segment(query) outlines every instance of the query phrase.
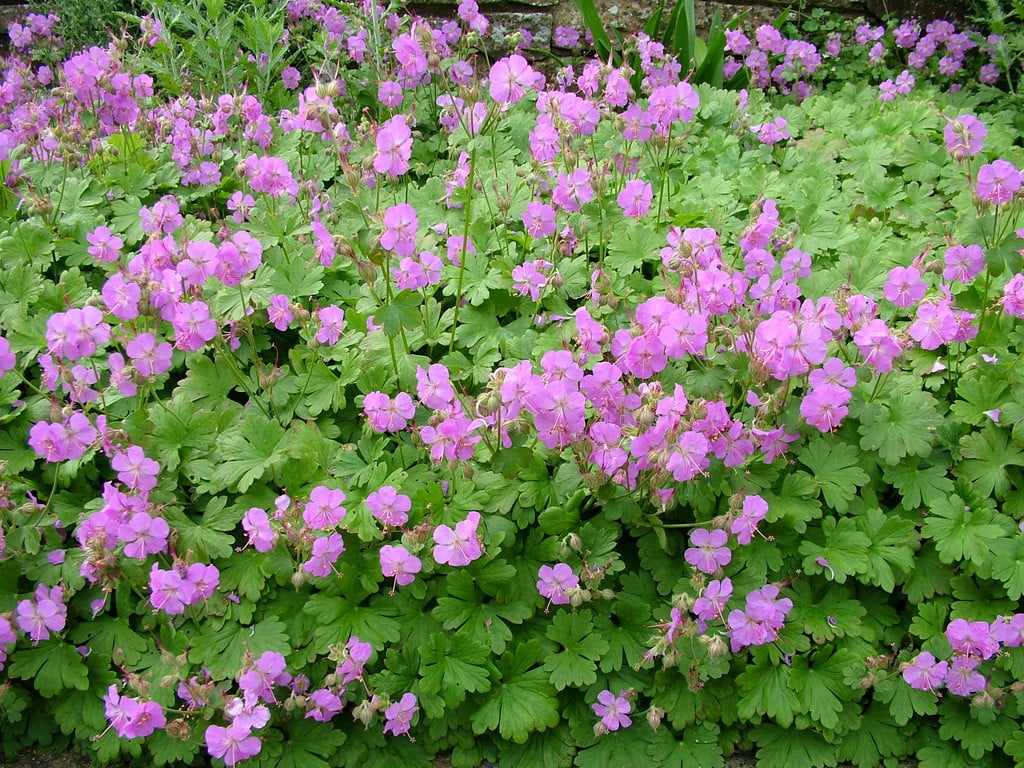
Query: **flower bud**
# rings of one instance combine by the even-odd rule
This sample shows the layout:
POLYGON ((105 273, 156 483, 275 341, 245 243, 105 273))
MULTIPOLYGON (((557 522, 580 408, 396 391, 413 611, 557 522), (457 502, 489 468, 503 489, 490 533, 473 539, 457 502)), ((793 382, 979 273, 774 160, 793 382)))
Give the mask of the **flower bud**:
POLYGON ((291 577, 291 584, 297 591, 308 579, 307 574, 301 570, 297 570, 291 577))
POLYGON ((189 724, 183 719, 179 718, 168 722, 165 729, 168 736, 186 741, 189 739, 191 730, 189 724))
POLYGON ((602 589, 597 592, 599 597, 604 600, 612 600, 616 598, 615 592, 611 589, 602 589))
POLYGON ((609 733, 609 729, 601 720, 594 725, 594 733, 595 737, 599 737, 609 733))
POLYGON ((665 714, 665 710, 656 706, 652 706, 647 713, 647 720, 650 726, 653 730, 657 730, 661 726, 662 720, 665 714))

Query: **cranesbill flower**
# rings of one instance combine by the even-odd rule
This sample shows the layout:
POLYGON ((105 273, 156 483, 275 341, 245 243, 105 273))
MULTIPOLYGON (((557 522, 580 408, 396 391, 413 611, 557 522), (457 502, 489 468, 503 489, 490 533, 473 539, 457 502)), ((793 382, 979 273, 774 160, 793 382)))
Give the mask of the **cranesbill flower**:
POLYGON ((875 319, 868 322, 861 328, 854 333, 853 340, 867 363, 881 373, 886 373, 892 369, 893 359, 901 355, 901 348, 899 342, 894 338, 885 322, 879 319, 875 319))
POLYGON ((342 505, 346 497, 344 492, 339 489, 331 489, 322 485, 314 487, 310 494, 310 501, 304 505, 303 519, 308 527, 317 530, 324 530, 336 527, 344 518, 347 510, 342 505))
POLYGON ((440 564, 445 564, 455 567, 468 565, 482 555, 481 545, 477 529, 481 518, 479 512, 471 511, 465 520, 457 523, 454 530, 448 526, 443 524, 437 527, 432 534, 435 545, 433 552, 434 559, 440 564))
POLYGON ((848 413, 846 405, 851 397, 850 391, 843 387, 831 384, 824 384, 812 389, 802 400, 800 406, 800 413, 806 422, 824 432, 834 432, 848 413))
POLYGON ((980 246, 972 244, 967 246, 956 244, 947 248, 944 254, 944 269, 942 275, 944 279, 950 282, 957 282, 968 283, 981 272, 985 265, 985 256, 980 246))
POLYGON ((768 503, 759 495, 749 495, 743 499, 741 515, 730 525, 730 532, 737 536, 738 544, 748 544, 752 541, 753 535, 757 530, 759 524, 766 516, 768 509, 768 503))
POLYGON ((945 661, 937 661, 931 653, 923 652, 916 656, 913 662, 903 668, 902 675, 906 683, 917 690, 929 690, 934 691, 942 687, 949 664, 945 661))
POLYGON ((405 693, 399 701, 394 703, 385 710, 386 722, 384 728, 384 734, 390 733, 395 736, 403 735, 409 732, 413 718, 419 710, 416 696, 411 693, 405 693))
POLYGON ((328 535, 320 537, 314 540, 310 559, 302 563, 302 570, 315 577, 325 577, 329 576, 336 561, 345 550, 343 538, 339 533, 333 532, 328 535))
POLYGON ((434 363, 425 369, 421 366, 417 367, 416 375, 417 381, 417 395, 422 403, 429 408, 438 409, 448 409, 455 399, 455 393, 450 381, 450 375, 448 369, 443 365, 434 363))
POLYGON ((317 310, 316 315, 319 325, 315 338, 320 343, 329 346, 337 344, 344 329, 344 311, 335 305, 331 305, 317 310))
POLYGON ((694 614, 703 621, 708 622, 723 618, 724 609, 725 605, 732 596, 733 586, 729 577, 721 580, 716 579, 709 582, 700 597, 695 601, 692 609, 694 614))
POLYGON ((375 517, 379 519, 387 527, 400 527, 408 521, 408 513, 411 508, 411 499, 406 495, 398 493, 397 489, 392 486, 383 486, 368 495, 365 501, 367 507, 375 517))
POLYGON ((380 550, 379 557, 383 575, 387 578, 393 578, 397 586, 407 586, 415 580, 415 575, 421 571, 422 565, 420 559, 410 553, 404 546, 396 545, 383 545, 380 550))
POLYGON ((577 587, 579 583, 579 578, 567 563, 558 563, 554 567, 546 565, 541 566, 538 572, 538 579, 536 586, 540 594, 548 599, 551 605, 567 605, 570 601, 567 591, 577 587))
POLYGON ((261 751, 262 743, 259 737, 251 735, 251 730, 239 724, 233 724, 227 727, 212 725, 207 728, 205 735, 205 740, 209 754, 214 757, 223 759, 226 765, 231 766, 255 756, 261 751))
POLYGON ((401 203, 390 207, 385 211, 383 222, 385 229, 381 236, 381 246, 401 256, 410 256, 415 252, 416 236, 416 230, 418 226, 418 217, 416 211, 410 204, 401 203))
POLYGON ((412 148, 412 133, 407 123, 405 115, 398 115, 383 123, 375 136, 376 153, 373 160, 373 169, 379 173, 384 173, 393 178, 400 176, 409 170, 409 164, 412 148))
POLYGON ((976 182, 976 193, 981 200, 997 205, 1010 202, 1021 186, 1021 174, 1012 164, 1007 161, 1000 159, 984 165, 978 170, 976 182))
POLYGON ((956 653, 983 659, 991 658, 999 651, 999 643, 991 636, 990 625, 983 621, 972 622, 964 619, 955 619, 948 625, 945 634, 953 649, 956 653))
POLYGON ((270 525, 268 513, 261 508, 253 507, 248 510, 243 517, 241 523, 243 529, 248 536, 248 543, 254 547, 258 552, 268 552, 272 550, 276 542, 276 535, 270 525))
POLYGON ((320 722, 328 722, 342 710, 343 704, 342 700, 334 691, 325 688, 316 690, 309 694, 306 704, 307 710, 305 717, 320 722))
POLYGON ((987 683, 986 678, 976 670, 981 662, 978 658, 963 656, 954 656, 950 662, 945 678, 946 687, 951 693, 961 696, 970 696, 983 690, 987 683))
POLYGON ((600 726, 609 731, 613 731, 630 726, 632 722, 628 715, 631 710, 631 704, 628 698, 621 693, 617 696, 607 689, 598 694, 598 700, 592 707, 593 711, 600 719, 600 726))
POLYGON ((409 421, 415 414, 415 406, 410 395, 403 392, 398 393, 394 399, 378 390, 367 394, 364 399, 363 409, 371 427, 379 433, 400 431, 406 427, 409 421))
POLYGON ((125 556, 134 559, 145 559, 148 555, 160 553, 166 549, 169 526, 162 517, 151 517, 147 512, 137 512, 126 522, 121 524, 118 529, 118 538, 125 544, 124 551, 125 556))
POLYGON ((727 545, 728 535, 723 529, 696 529, 691 533, 690 538, 691 547, 685 551, 684 556, 686 562, 703 573, 711 574, 731 561, 732 553, 727 545))
POLYGON ((957 117, 946 123, 943 134, 947 149, 955 160, 959 161, 965 158, 977 155, 983 147, 984 141, 987 135, 987 128, 981 121, 971 115, 964 114, 957 117))
POLYGON ((617 201, 623 212, 623 215, 629 218, 641 218, 647 215, 653 198, 653 187, 648 183, 640 179, 633 179, 627 182, 617 197, 617 201))
POLYGON ((921 278, 921 271, 915 267, 895 267, 889 271, 887 280, 883 287, 883 295, 896 306, 904 308, 912 306, 920 302, 926 293, 927 287, 925 283, 921 278))
POLYGON ((514 104, 523 98, 526 94, 527 90, 534 87, 537 75, 525 58, 516 54, 498 60, 492 65, 489 76, 489 94, 494 101, 505 106, 514 104))
POLYGON ((34 644, 49 639, 51 632, 59 632, 63 630, 66 623, 67 609, 63 601, 63 588, 58 586, 51 588, 39 584, 32 599, 19 601, 16 609, 18 626, 29 635, 34 644))

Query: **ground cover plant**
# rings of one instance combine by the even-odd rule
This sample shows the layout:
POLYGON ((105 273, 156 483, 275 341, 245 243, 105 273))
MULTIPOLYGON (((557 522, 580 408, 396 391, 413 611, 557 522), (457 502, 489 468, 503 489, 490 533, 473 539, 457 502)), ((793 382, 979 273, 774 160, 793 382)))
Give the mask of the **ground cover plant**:
MULTIPOLYGON (((34 15, 15 29, 0 96, 0 325, 0 719, 6 756, 28 746, 85 749, 100 763, 424 767, 441 751, 458 766, 720 765, 734 750, 753 750, 763 768, 892 764, 912 754, 929 766, 1011 766, 1023 763, 1024 458, 1021 148, 1011 100, 967 71, 959 82, 933 78, 927 60, 890 80, 814 81, 828 54, 770 28, 728 32, 727 49, 757 89, 733 91, 689 83, 680 65, 648 38, 635 40, 640 75, 593 60, 545 79, 520 54, 468 61, 489 23, 468 0, 456 19, 433 26, 391 8, 300 1, 245 14, 214 1, 161 7, 106 47, 67 52, 51 45, 55 19, 34 15)), ((955 28, 921 32, 956 47, 955 28)))

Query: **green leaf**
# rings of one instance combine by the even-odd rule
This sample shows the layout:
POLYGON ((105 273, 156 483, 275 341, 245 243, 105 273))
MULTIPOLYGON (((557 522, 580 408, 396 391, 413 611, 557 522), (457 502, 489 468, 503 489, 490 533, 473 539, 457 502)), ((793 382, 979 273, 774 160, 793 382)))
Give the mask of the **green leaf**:
POLYGON ((298 719, 288 722, 286 730, 286 737, 283 742, 281 755, 276 762, 277 768, 330 768, 334 761, 328 762, 328 758, 333 758, 346 740, 345 732, 328 723, 322 723, 307 719, 298 719))
POLYGON ((199 750, 199 745, 191 740, 170 736, 165 729, 158 729, 146 739, 146 745, 152 756, 153 764, 158 766, 165 765, 190 765, 199 750))
POLYGON ((954 489, 953 481, 948 477, 945 469, 941 466, 928 463, 922 464, 917 458, 910 458, 896 465, 886 466, 883 471, 884 480, 896 487, 903 499, 903 507, 908 511, 915 511, 923 505, 930 507, 947 497, 954 489))
POLYGON ((864 581, 882 587, 886 592, 893 593, 897 579, 911 572, 914 566, 914 555, 919 546, 920 538, 914 523, 895 514, 886 515, 880 509, 872 508, 855 519, 856 525, 868 538, 870 542, 867 550, 868 560, 864 581))
POLYGON ((953 700, 944 704, 940 719, 939 736, 945 741, 958 743, 974 760, 992 759, 994 749, 1002 746, 1012 735, 1020 730, 1020 724, 1016 717, 1010 717, 1004 712, 990 711, 991 721, 983 722, 973 714, 969 700, 953 700))
POLYGON ((580 750, 576 757, 575 764, 578 768, 610 768, 610 766, 624 766, 647 765, 643 757, 654 736, 649 729, 639 727, 635 722, 632 727, 620 729, 597 738, 593 745, 580 750))
POLYGON ((347 640, 351 636, 355 635, 377 647, 398 641, 401 636, 401 625, 395 620, 396 610, 388 601, 379 601, 371 605, 359 605, 346 598, 315 594, 304 604, 303 611, 317 618, 318 625, 314 635, 320 652, 325 653, 330 645, 347 640))
POLYGON ((235 488, 243 494, 254 482, 261 479, 271 470, 283 464, 287 459, 283 446, 285 431, 281 426, 255 410, 250 410, 240 423, 220 436, 217 445, 218 460, 210 484, 215 488, 235 488))
POLYGON ((99 657, 111 659, 128 667, 134 667, 148 648, 148 642, 133 630, 127 620, 119 617, 115 618, 104 615, 90 621, 76 624, 69 633, 69 639, 78 644, 88 645, 90 651, 99 657))
POLYGON ((900 674, 895 674, 877 683, 874 690, 879 701, 888 705, 889 711, 898 726, 906 725, 916 715, 934 715, 937 710, 937 701, 935 693, 912 688, 905 682, 900 674))
POLYGON ((514 634, 508 624, 520 624, 532 614, 530 608, 521 602, 504 603, 482 600, 472 575, 465 571, 456 571, 448 575, 447 586, 448 595, 437 599, 437 605, 431 613, 436 620, 441 621, 446 629, 457 630, 477 643, 488 646, 493 653, 501 655, 514 634))
POLYGON ((841 760, 849 761, 859 768, 876 768, 884 763, 886 757, 907 757, 909 747, 907 738, 894 724, 883 704, 875 701, 868 710, 863 713, 859 726, 847 733, 837 747, 837 757, 841 760))
POLYGON ((931 395, 920 390, 905 392, 895 390, 889 393, 888 401, 862 408, 858 415, 861 423, 859 428, 861 448, 868 451, 876 451, 881 459, 888 465, 896 465, 907 455, 926 456, 931 452, 931 445, 943 420, 936 407, 935 400, 931 395))
POLYGON ((633 223, 615 228, 608 242, 608 254, 605 259, 605 265, 621 275, 627 275, 638 271, 644 262, 659 257, 664 238, 651 227, 633 223))
POLYGON ((836 765, 836 754, 834 746, 825 742, 817 733, 809 730, 798 730, 780 727, 769 722, 758 726, 749 733, 757 746, 758 768, 817 768, 836 765))
POLYGON ((965 504, 960 496, 952 495, 933 507, 922 528, 922 535, 934 540, 941 562, 948 564, 967 559, 977 565, 987 565, 992 557, 993 543, 1007 535, 1002 526, 997 523, 993 513, 984 509, 974 509, 965 504))
POLYGON ((844 682, 844 669, 858 661, 850 651, 839 651, 834 653, 830 650, 822 650, 813 655, 813 665, 806 655, 793 656, 791 682, 808 715, 825 729, 835 730, 839 724, 845 701, 854 698, 855 694, 844 682))
POLYGON ((704 768, 722 768, 725 764, 718 737, 720 728, 716 725, 707 722, 684 729, 681 737, 668 729, 662 728, 657 731, 653 742, 647 746, 646 753, 652 766, 700 766, 704 768))
POLYGON ((215 497, 209 501, 206 511, 198 521, 194 521, 177 510, 169 510, 165 516, 170 526, 178 532, 179 551, 186 552, 192 550, 200 559, 207 560, 230 557, 234 550, 235 538, 225 532, 234 530, 244 514, 241 510, 226 507, 226 499, 222 497, 215 497))
POLYGON ((89 688, 88 670, 82 656, 75 648, 60 640, 51 639, 35 647, 22 649, 13 655, 8 671, 10 677, 31 681, 38 692, 45 698, 51 698, 72 689, 85 691, 89 688))
POLYGON ((221 572, 221 589, 229 593, 233 591, 246 600, 253 602, 259 601, 266 581, 266 575, 263 570, 264 558, 254 551, 243 551, 232 556, 227 566, 221 572))
POLYGON ((416 328, 421 323, 420 308, 423 299, 416 294, 405 291, 401 291, 376 311, 375 319, 383 328, 387 336, 394 338, 398 336, 403 328, 408 329, 416 328))
POLYGON ((447 705, 453 708, 465 700, 466 692, 485 692, 491 689, 491 671, 493 667, 488 663, 488 648, 458 634, 451 635, 435 634, 421 652, 421 689, 430 694, 441 692, 447 705))
POLYGON ((857 447, 844 442, 834 442, 822 437, 817 437, 808 441, 799 454, 799 461, 810 470, 810 474, 799 472, 795 473, 799 479, 809 478, 819 490, 826 503, 837 512, 843 513, 847 510, 849 502, 857 494, 857 488, 869 481, 868 474, 859 466, 860 454, 857 447))
POLYGON ((760 715, 767 715, 787 729, 792 724, 795 714, 805 710, 796 694, 791 681, 791 667, 784 665, 776 665, 763 662, 750 666, 736 678, 741 694, 738 706, 738 711, 741 717, 748 720, 760 715))
POLYGON ((269 617, 252 626, 233 626, 229 624, 218 628, 208 624, 206 630, 193 638, 188 657, 191 663, 204 665, 214 680, 233 679, 243 666, 243 658, 247 654, 257 657, 268 651, 278 652, 287 657, 291 651, 291 644, 285 624, 278 617, 269 617))
POLYGON ((577 687, 592 685, 597 680, 596 661, 610 649, 607 641, 595 632, 591 610, 583 610, 576 613, 560 611, 554 616, 545 636, 564 647, 562 651, 548 655, 544 663, 544 669, 550 673, 550 679, 555 688, 562 690, 571 685, 577 687))
POLYGON ((1011 445, 1006 431, 990 423, 982 432, 964 436, 960 441, 961 454, 964 459, 957 467, 957 474, 971 482, 979 494, 986 496, 992 495, 998 499, 1003 498, 1014 480, 1019 480, 1020 474, 1009 469, 1012 466, 1024 466, 1024 453, 1019 446, 1011 445))
POLYGON ((1012 545, 1015 547, 1013 557, 1004 557, 996 559, 993 565, 993 576, 1002 582, 1009 598, 1018 601, 1024 594, 1024 538, 1018 537, 1012 545))
POLYGON ((474 733, 480 735, 488 731, 497 730, 503 738, 520 744, 526 742, 531 733, 545 730, 557 725, 560 720, 557 693, 550 682, 548 672, 534 665, 544 654, 538 641, 530 641, 513 653, 509 661, 499 664, 502 674, 502 682, 494 686, 479 707, 470 717, 474 733))
POLYGON ((872 544, 871 539, 859 529, 854 519, 848 518, 829 518, 822 519, 821 527, 824 538, 824 546, 806 539, 799 547, 800 554, 804 555, 803 570, 810 575, 825 572, 838 583, 844 583, 848 576, 863 573, 867 570, 869 561, 867 550, 872 544))

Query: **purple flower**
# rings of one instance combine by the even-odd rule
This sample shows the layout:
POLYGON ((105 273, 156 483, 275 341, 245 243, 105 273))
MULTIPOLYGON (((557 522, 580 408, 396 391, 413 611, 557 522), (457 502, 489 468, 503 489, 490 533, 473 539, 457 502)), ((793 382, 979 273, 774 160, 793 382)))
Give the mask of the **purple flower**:
POLYGON ((975 117, 965 114, 957 117, 947 123, 944 128, 943 134, 947 149, 955 160, 959 161, 976 155, 982 150, 987 133, 987 127, 975 117))
POLYGON ((481 545, 477 529, 481 518, 479 512, 471 511, 465 520, 457 523, 453 531, 448 525, 440 525, 433 531, 433 538, 435 545, 433 552, 434 559, 440 564, 445 564, 456 567, 468 565, 482 555, 481 545))
POLYGON ((376 491, 370 493, 366 499, 366 504, 371 513, 387 527, 400 527, 408 521, 408 513, 411 508, 411 500, 408 496, 401 494, 392 486, 383 486, 376 491))
POLYGON ((633 179, 628 181, 618 195, 617 201, 625 216, 629 218, 641 218, 647 215, 653 198, 653 188, 649 183, 640 179, 633 179))
POLYGON ((125 544, 124 551, 125 556, 134 559, 144 559, 148 556, 162 552, 166 549, 169 530, 169 525, 162 517, 153 518, 147 512, 137 512, 126 522, 121 524, 118 529, 118 538, 125 544))
POLYGON ((399 701, 394 703, 385 710, 386 722, 384 728, 384 734, 390 733, 395 736, 408 734, 413 718, 419 710, 416 696, 411 693, 405 693, 399 701))
POLYGON ((753 535, 757 530, 759 524, 766 516, 768 509, 768 503, 758 495, 750 495, 743 498, 742 513, 730 526, 730 532, 737 536, 738 544, 748 544, 752 541, 753 535))
POLYGON ((989 624, 983 621, 971 622, 964 619, 955 619, 948 625, 945 634, 953 649, 956 653, 983 659, 991 658, 999 651, 999 642, 992 637, 989 624))
POLYGON ((248 543, 254 547, 258 552, 268 552, 272 550, 276 542, 276 534, 270 526, 269 517, 266 511, 256 507, 248 509, 241 522, 243 529, 248 535, 248 543))
POLYGON ((408 422, 415 414, 415 406, 410 395, 403 392, 398 393, 394 399, 379 391, 367 393, 364 399, 364 412, 371 426, 375 431, 380 433, 400 431, 406 427, 408 422))
POLYGON ((340 533, 334 532, 328 535, 316 538, 313 543, 311 557, 301 565, 302 570, 316 577, 327 577, 332 571, 333 565, 345 550, 344 541, 340 533))
POLYGON ((542 596, 548 598, 550 604, 559 605, 570 604, 570 599, 567 593, 569 589, 575 589, 579 583, 579 578, 568 564, 558 563, 553 567, 546 565, 540 567, 538 574, 537 589, 542 596))
POLYGON ((393 578, 398 586, 407 586, 413 582, 416 574, 420 572, 422 565, 420 559, 410 553, 404 546, 396 545, 382 545, 379 556, 383 575, 388 578, 393 578))
POLYGON ((517 54, 500 59, 492 65, 489 77, 489 94, 494 101, 505 106, 514 104, 525 96, 527 89, 534 87, 537 75, 525 58, 517 54))
MULTIPOLYGON (((393 178, 400 176, 409 170, 409 164, 412 148, 412 133, 407 123, 405 115, 397 115, 384 123, 379 129, 375 138, 376 152, 373 161, 374 170, 380 173, 384 173, 393 178)), ((410 255, 411 252, 400 255, 410 255)))
POLYGON ((345 493, 339 489, 331 489, 322 485, 314 487, 310 494, 310 501, 305 504, 302 517, 304 521, 309 528, 316 530, 328 530, 336 527, 346 517, 346 509, 342 505, 346 498, 345 493))
POLYGON ((387 208, 383 218, 384 231, 381 236, 381 246, 387 250, 392 251, 401 256, 410 256, 416 251, 416 232, 418 225, 418 217, 416 211, 411 205, 403 203, 387 208))
POLYGON ((210 756, 223 759, 226 765, 231 766, 255 756, 261 751, 262 745, 260 738, 252 735, 250 730, 238 724, 233 724, 227 727, 211 725, 206 729, 205 740, 210 756))
POLYGON ((703 573, 711 574, 728 564, 731 560, 732 554, 727 545, 728 535, 723 529, 695 529, 690 536, 691 547, 685 551, 684 556, 686 562, 703 573))
POLYGON ((609 731, 613 731, 630 726, 632 722, 628 715, 631 710, 631 703, 623 692, 617 696, 609 690, 604 690, 598 694, 598 702, 592 705, 593 712, 600 718, 600 726, 609 731))
POLYGON ((723 618, 724 609, 725 605, 732 596, 733 586, 729 577, 721 580, 713 580, 708 583, 702 594, 694 603, 693 612, 697 617, 706 622, 723 618))
POLYGON ((976 193, 981 200, 997 205, 1010 202, 1021 186, 1021 174, 1012 164, 1004 160, 1000 159, 984 165, 978 170, 976 182, 976 193))
POLYGON ((320 722, 328 722, 342 710, 343 703, 338 694, 329 689, 318 689, 309 694, 307 698, 307 711, 305 717, 320 722))
POLYGON ((954 656, 950 663, 945 678, 946 687, 951 693, 961 696, 970 696, 983 690, 987 683, 986 678, 976 670, 981 661, 977 658, 965 656, 954 656))
POLYGON ((934 656, 927 652, 922 652, 914 659, 912 663, 904 667, 902 674, 905 681, 912 687, 919 690, 928 690, 935 691, 942 687, 948 666, 946 661, 937 662, 934 656))
POLYGON ((896 306, 904 308, 917 304, 924 297, 927 287, 925 283, 921 278, 921 271, 914 267, 896 267, 889 271, 887 280, 883 287, 883 295, 896 306))
POLYGON ((49 639, 51 632, 61 632, 66 625, 67 609, 63 602, 63 588, 58 586, 49 588, 40 583, 36 589, 33 599, 19 601, 16 609, 18 626, 29 635, 34 644, 49 639))

